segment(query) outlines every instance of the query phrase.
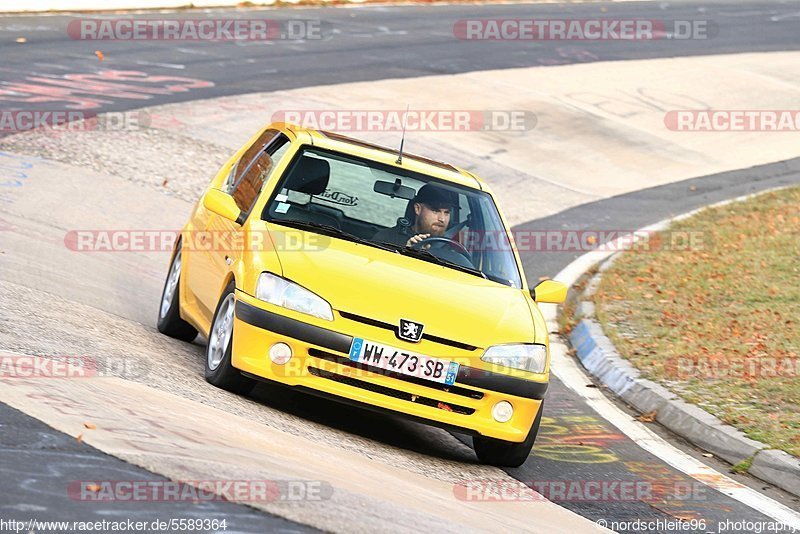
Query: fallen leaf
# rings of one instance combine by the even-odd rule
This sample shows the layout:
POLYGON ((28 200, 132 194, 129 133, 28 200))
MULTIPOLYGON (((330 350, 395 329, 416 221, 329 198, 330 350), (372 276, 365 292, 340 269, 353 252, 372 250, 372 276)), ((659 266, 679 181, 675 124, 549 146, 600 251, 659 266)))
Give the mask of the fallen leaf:
POLYGON ((96 49, 95 54, 101 62, 102 61, 104 60, 104 53, 96 49))
POLYGON ((654 298, 652 293, 647 293, 643 295, 643 298, 648 299, 654 298))
POLYGON ((641 422, 651 422, 655 421, 655 420, 657 413, 656 411, 652 411, 638 416, 635 419, 641 422))
POLYGON ((595 244, 597 242, 597 238, 595 236, 589 235, 586 239, 587 243, 591 245, 595 244))
POLYGON ((162 187, 166 187, 167 183, 168 183, 168 179, 164 179, 162 183, 162 187))
POLYGON ((27 38, 23 37, 19 37, 14 41, 17 43, 25 43, 27 42, 27 38))
POLYGON ((82 443, 83 441, 83 435, 82 433, 75 437, 77 442, 82 443))
POLYGON ((101 490, 101 486, 96 484, 90 484, 85 486, 85 489, 94 492, 98 492, 101 490))
POLYGON ((97 428, 95 424, 86 422, 83 423, 83 424, 86 429, 90 429, 93 430, 97 428))
POLYGON ((446 411, 451 412, 453 411, 451 407, 445 403, 439 402, 437 405, 438 408, 446 411))
POLYGON ((703 453, 702 456, 710 458, 713 457, 713 454, 709 453, 703 453))
POLYGON ((697 189, 697 187, 693 185, 694 186, 690 186, 690 191, 695 192, 697 189))
POLYGON ((551 278, 547 276, 540 276, 539 278, 539 282, 540 281, 550 280, 551 278))

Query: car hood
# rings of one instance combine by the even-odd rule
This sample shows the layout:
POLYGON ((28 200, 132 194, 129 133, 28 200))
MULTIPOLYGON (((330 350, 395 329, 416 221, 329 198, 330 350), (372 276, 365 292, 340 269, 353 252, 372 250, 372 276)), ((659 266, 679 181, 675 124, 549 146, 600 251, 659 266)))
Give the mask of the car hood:
MULTIPOLYGON (((424 333, 484 348, 498 343, 529 342, 534 341, 534 323, 523 290, 509 287, 465 272, 362 244, 323 236, 319 248, 303 247, 299 250, 283 250, 278 253, 284 276, 316 293, 328 301, 335 310, 394 325, 402 318, 424 324, 424 333)), ((271 225, 273 234, 283 232, 285 227, 271 225)))

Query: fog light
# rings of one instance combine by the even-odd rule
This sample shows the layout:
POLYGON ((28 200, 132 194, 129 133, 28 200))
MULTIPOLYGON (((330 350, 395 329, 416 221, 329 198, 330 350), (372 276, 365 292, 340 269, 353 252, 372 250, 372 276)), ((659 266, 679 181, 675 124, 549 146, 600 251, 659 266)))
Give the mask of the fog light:
POLYGON ((503 423, 508 422, 512 418, 513 414, 513 406, 509 402, 505 401, 501 401, 496 403, 492 409, 492 415, 494 419, 498 422, 503 423))
POLYGON ((292 355, 292 350, 290 346, 285 343, 280 342, 274 344, 269 350, 269 357, 273 363, 281 365, 285 364, 291 359, 292 355))

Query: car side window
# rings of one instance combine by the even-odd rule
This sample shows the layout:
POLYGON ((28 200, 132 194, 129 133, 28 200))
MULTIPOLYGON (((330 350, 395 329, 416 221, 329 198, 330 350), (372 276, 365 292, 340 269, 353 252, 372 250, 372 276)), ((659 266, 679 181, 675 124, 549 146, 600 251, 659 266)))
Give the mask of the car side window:
POLYGON ((250 211, 262 188, 271 175, 276 164, 289 148, 289 139, 275 130, 268 130, 243 156, 239 161, 234 175, 236 176, 231 193, 239 209, 246 214, 250 211), (278 135, 267 136, 271 132, 278 135))

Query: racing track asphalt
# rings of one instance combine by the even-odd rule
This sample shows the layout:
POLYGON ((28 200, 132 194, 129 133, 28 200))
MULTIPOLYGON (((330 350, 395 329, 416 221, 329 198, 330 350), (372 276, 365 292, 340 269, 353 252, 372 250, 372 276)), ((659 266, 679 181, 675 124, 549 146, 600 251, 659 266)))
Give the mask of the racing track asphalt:
MULTIPOLYGON (((101 47, 107 59, 100 67, 142 71, 157 75, 174 75, 213 81, 214 87, 167 95, 154 95, 146 104, 331 83, 524 66, 751 51, 800 49, 795 25, 776 23, 797 10, 787 3, 703 3, 704 12, 695 5, 645 3, 426 7, 346 9, 268 11, 275 18, 322 18, 325 50, 313 42, 239 46, 231 42, 208 51, 194 44, 178 47, 162 43, 87 43, 69 40, 62 30, 70 16, 0 18, 0 40, 5 51, 1 71, 5 85, 21 82, 36 73, 45 78, 68 73, 95 72, 99 66, 93 50, 101 47), (719 36, 709 41, 659 41, 628 46, 624 43, 583 43, 564 47, 557 43, 495 43, 486 47, 454 40, 450 33, 441 33, 441 18, 421 16, 433 10, 449 19, 528 16, 574 18, 595 15, 646 18, 708 18, 720 26, 719 36), (25 34, 29 43, 19 46, 10 41, 25 34), (61 50, 56 64, 52 58, 54 48, 61 50)), ((645 452, 603 420, 554 378, 546 406, 546 417, 535 453, 523 467, 507 471, 520 481, 585 482, 599 480, 640 480, 653 473, 677 484, 690 484, 689 479, 645 452)), ((631 230, 708 203, 800 180, 796 161, 689 180, 598 201, 514 227, 518 230, 588 229, 631 230)), ((75 508, 74 502, 54 500, 46 491, 48 477, 72 480, 68 467, 88 463, 112 480, 114 469, 149 477, 146 473, 80 444, 3 405, 0 409, 4 437, 0 470, 14 475, 16 490, 6 489, 0 508, 4 512, 23 502, 30 506, 47 506, 58 514, 75 508), (48 451, 46 463, 36 454, 20 452, 21 445, 33 443, 48 451), (46 464, 45 479, 26 475, 40 473, 46 464)), ((767 520, 764 516, 710 489, 693 499, 664 499, 658 502, 553 500, 591 519, 704 518, 711 522, 727 519, 767 520)), ((425 445, 333 416, 324 403, 310 399, 302 409, 287 400, 284 409, 381 441, 425 450, 425 445)), ((575 256, 567 253, 526 253, 523 260, 529 280, 556 273, 575 256)), ((220 513, 244 519, 236 526, 292 526, 241 506, 223 503, 217 508, 186 510, 210 516, 220 513)), ((96 112, 140 108, 144 103, 120 98, 100 103, 96 112)), ((139 512, 151 518, 158 509, 151 503, 124 511, 125 518, 139 512)), ((0 109, 30 109, 36 106, 0 101, 0 109)), ((41 110, 54 108, 46 102, 36 104, 41 110)), ((172 516, 180 516, 174 505, 169 507, 172 516)), ((797 500, 786 503, 797 510, 797 500)), ((244 11, 231 16, 246 17, 244 11)))
MULTIPOLYGON (((632 231, 667 218, 713 203, 777 187, 800 184, 800 157, 798 159, 692 179, 638 191, 587 204, 514 227, 514 232, 563 230, 632 231)), ((506 470, 520 481, 547 479, 548 475, 558 476, 557 480, 579 481, 612 479, 627 480, 636 475, 643 466, 676 480, 676 488, 691 483, 691 479, 674 470, 625 437, 609 440, 607 448, 619 459, 608 463, 569 463, 548 458, 535 451, 533 457, 520 468, 506 470)), ((649 506, 639 503, 626 503, 621 514, 617 502, 560 502, 565 506, 591 519, 626 516, 630 520, 659 517, 663 512, 707 519, 709 525, 724 519, 764 520, 764 516, 713 490, 708 489, 694 498, 669 500, 649 506)), ((554 276, 581 253, 543 252, 524 252, 522 257, 528 281, 533 285, 542 276, 554 276)), ((559 421, 574 415, 593 417, 591 410, 556 379, 551 383, 545 414, 559 421)), ((767 485, 745 477, 736 477, 737 480, 763 490, 767 485)), ((791 508, 800 510, 800 498, 782 499, 791 508)), ((595 439, 591 430, 578 440, 590 444, 595 439)), ((575 437, 571 436, 565 443, 575 443, 575 437)), ((770 496, 777 497, 781 492, 770 492, 770 496)), ((673 436, 668 441, 681 442, 673 436)), ((606 423, 606 430, 615 430, 606 423)))
MULTIPOLYGON (((612 2, 553 4, 418 6, 265 10, 220 10, 172 12, 168 18, 238 18, 261 17, 279 20, 320 21, 322 40, 237 41, 220 43, 153 41, 83 41, 70 39, 65 30, 69 22, 82 15, 13 16, 0 18, 0 44, 4 53, 0 65, 0 109, 59 109, 57 94, 45 81, 66 75, 92 73, 102 69, 137 71, 149 76, 178 76, 211 82, 215 85, 183 92, 149 94, 146 102, 109 91, 92 96, 85 82, 80 88, 82 104, 97 112, 117 111, 164 103, 329 84, 521 67, 570 64, 574 63, 800 49, 797 9, 791 2, 612 2), (603 18, 705 21, 718 32, 706 40, 598 41, 470 41, 455 39, 452 28, 457 21, 472 18, 603 18), (2 90, 26 91, 16 84, 46 88, 34 94, 35 102, 4 101, 2 90), (28 39, 23 45, 14 42, 19 36, 28 39), (95 51, 103 52, 102 62, 95 51)), ((164 16, 148 12, 136 17, 155 18, 164 16)))
MULTIPOLYGON (((208 501, 194 503, 190 501, 140 503, 133 501, 107 506, 99 506, 91 500, 80 501, 74 493, 69 495, 63 490, 72 481, 165 481, 166 479, 101 452, 71 436, 56 431, 37 420, 4 404, 0 404, 0 477, 3 481, 3 490, 0 496, 0 517, 6 521, 13 519, 26 522, 34 518, 42 521, 93 522, 99 521, 144 522, 150 525, 154 520, 189 519, 226 520, 226 532, 260 534, 266 532, 315 532, 312 528, 241 505, 224 501, 208 501)), ((55 531, 42 527, 33 531, 55 531)))
MULTIPOLYGON (((622 499, 612 492, 606 501, 590 501, 549 496, 556 502, 588 518, 612 521, 669 519, 676 516, 714 521, 724 520, 768 520, 768 518, 719 493, 696 484, 692 480, 643 450, 605 421, 553 376, 546 403, 545 418, 533 456, 520 468, 506 470, 511 476, 536 488, 536 483, 547 483, 551 489, 563 484, 573 488, 600 480, 609 483, 647 480, 650 474, 657 473, 660 481, 673 485, 681 495, 692 489, 689 498, 662 499, 656 502, 622 499)), ((150 521, 156 518, 187 517, 226 518, 236 532, 303 531, 305 527, 231 503, 128 503, 106 507, 91 503, 77 503, 55 487, 66 487, 70 481, 89 478, 101 480, 154 480, 162 478, 109 456, 52 429, 34 419, 0 403, 0 471, 7 486, 0 500, 0 509, 6 517, 34 516, 64 520, 123 519, 150 521)), ((800 184, 800 159, 703 177, 635 192, 584 205, 552 216, 516 226, 513 231, 636 229, 655 221, 714 202, 783 185, 800 184)), ((431 447, 415 433, 407 433, 408 426, 368 412, 342 412, 323 400, 286 390, 261 385, 253 394, 253 399, 292 414, 388 444, 435 455, 442 455, 441 444, 431 447)), ((541 275, 553 276, 576 256, 570 253, 530 252, 522 254, 530 281, 541 275)), ((786 499, 776 489, 765 493, 797 509, 797 500, 786 499)), ((766 486, 746 477, 736 478, 764 490, 766 486)), ((462 454, 453 452, 452 456, 468 461, 462 454)), ((456 436, 468 443, 467 436, 456 436)))

